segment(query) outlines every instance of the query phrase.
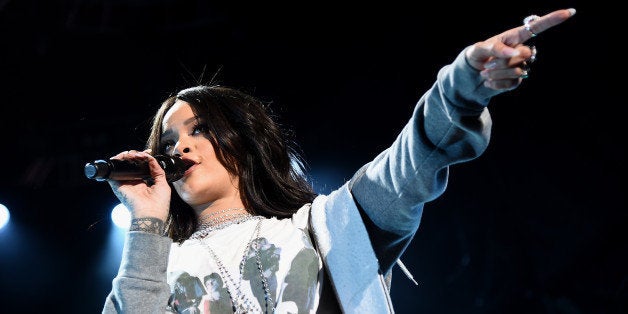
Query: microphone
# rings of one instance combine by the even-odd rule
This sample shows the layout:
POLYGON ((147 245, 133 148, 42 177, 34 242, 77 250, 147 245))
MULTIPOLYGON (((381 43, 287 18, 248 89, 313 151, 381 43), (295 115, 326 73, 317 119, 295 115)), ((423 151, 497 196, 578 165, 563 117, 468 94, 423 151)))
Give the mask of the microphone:
MULTIPOLYGON (((109 159, 107 160, 99 159, 86 164, 84 170, 85 176, 89 179, 93 179, 98 181, 113 180, 147 180, 151 179, 148 161, 138 161, 109 159)), ((192 164, 186 162, 178 156, 157 155, 153 157, 156 158, 159 164, 166 174, 166 181, 173 182, 182 178, 186 170, 190 168, 192 164)))

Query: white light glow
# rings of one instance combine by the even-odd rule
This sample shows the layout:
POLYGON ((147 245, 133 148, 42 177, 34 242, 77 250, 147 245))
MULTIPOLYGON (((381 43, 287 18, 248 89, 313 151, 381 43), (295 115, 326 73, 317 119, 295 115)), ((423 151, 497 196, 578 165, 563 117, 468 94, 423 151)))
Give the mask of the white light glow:
POLYGON ((111 218, 114 224, 119 228, 124 229, 128 229, 130 225, 130 222, 131 218, 129 210, 122 204, 117 204, 113 209, 111 214, 111 218))
POLYGON ((8 209, 5 205, 1 204, 0 205, 0 229, 1 229, 8 223, 10 218, 10 214, 8 209))

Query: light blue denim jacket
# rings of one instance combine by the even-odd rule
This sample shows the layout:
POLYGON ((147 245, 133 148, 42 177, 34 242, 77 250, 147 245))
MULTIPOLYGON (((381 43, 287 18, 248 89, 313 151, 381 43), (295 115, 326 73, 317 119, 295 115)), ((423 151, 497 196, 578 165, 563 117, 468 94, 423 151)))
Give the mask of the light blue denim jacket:
MULTIPOLYGON (((491 120, 487 107, 489 100, 500 92, 483 87, 479 72, 468 65, 462 51, 452 64, 443 67, 438 73, 436 82, 419 100, 409 121, 392 145, 363 167, 345 184, 328 195, 320 195, 312 202, 310 220, 313 239, 320 253, 340 306, 344 313, 395 313, 390 299, 388 275, 418 229, 424 204, 434 199, 443 193, 447 185, 449 166, 476 158, 486 149, 490 138, 491 120)), ((106 299, 103 313, 163 313, 170 294, 170 288, 166 281, 166 272, 171 239, 144 232, 129 232, 126 238, 119 273, 113 281, 113 289, 106 299)))

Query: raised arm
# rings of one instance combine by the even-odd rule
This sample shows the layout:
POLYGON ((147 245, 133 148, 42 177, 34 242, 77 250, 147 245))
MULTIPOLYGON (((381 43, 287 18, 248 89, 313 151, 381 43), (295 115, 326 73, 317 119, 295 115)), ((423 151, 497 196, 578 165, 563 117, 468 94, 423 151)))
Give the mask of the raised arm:
POLYGON ((522 44, 527 40, 548 29, 565 21, 575 13, 574 9, 556 10, 541 17, 534 16, 526 19, 526 24, 506 31, 464 49, 453 62, 439 70, 435 84, 419 100, 409 121, 392 145, 357 172, 351 181, 352 194, 363 212, 369 234, 382 269, 388 270, 403 251, 418 228, 424 204, 443 194, 447 184, 449 166, 476 158, 486 149, 490 139, 491 119, 487 106, 493 96, 518 87, 527 76, 527 68, 536 56, 536 49, 522 44))

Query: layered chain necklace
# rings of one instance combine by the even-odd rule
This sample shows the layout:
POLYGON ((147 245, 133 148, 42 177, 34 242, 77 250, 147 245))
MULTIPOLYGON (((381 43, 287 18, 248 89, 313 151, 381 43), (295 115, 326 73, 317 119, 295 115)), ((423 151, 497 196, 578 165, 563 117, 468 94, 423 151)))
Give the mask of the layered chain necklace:
POLYGON ((241 289, 242 277, 247 258, 252 249, 254 253, 257 269, 260 275, 264 292, 266 313, 273 313, 275 309, 268 282, 264 275, 264 271, 259 250, 259 243, 254 240, 259 239, 261 225, 264 217, 260 216, 254 216, 247 212, 231 214, 225 214, 214 218, 213 216, 230 211, 235 209, 227 209, 213 213, 206 217, 205 221, 199 225, 199 229, 189 239, 198 239, 201 245, 207 250, 217 266, 222 277, 225 278, 225 283, 232 302, 234 313, 240 314, 247 313, 263 313, 262 309, 257 307, 255 302, 251 301, 241 289), (233 277, 217 254, 204 240, 210 232, 215 230, 224 228, 231 225, 242 223, 250 220, 258 220, 253 233, 245 248, 239 267, 239 277, 237 282, 233 277))

